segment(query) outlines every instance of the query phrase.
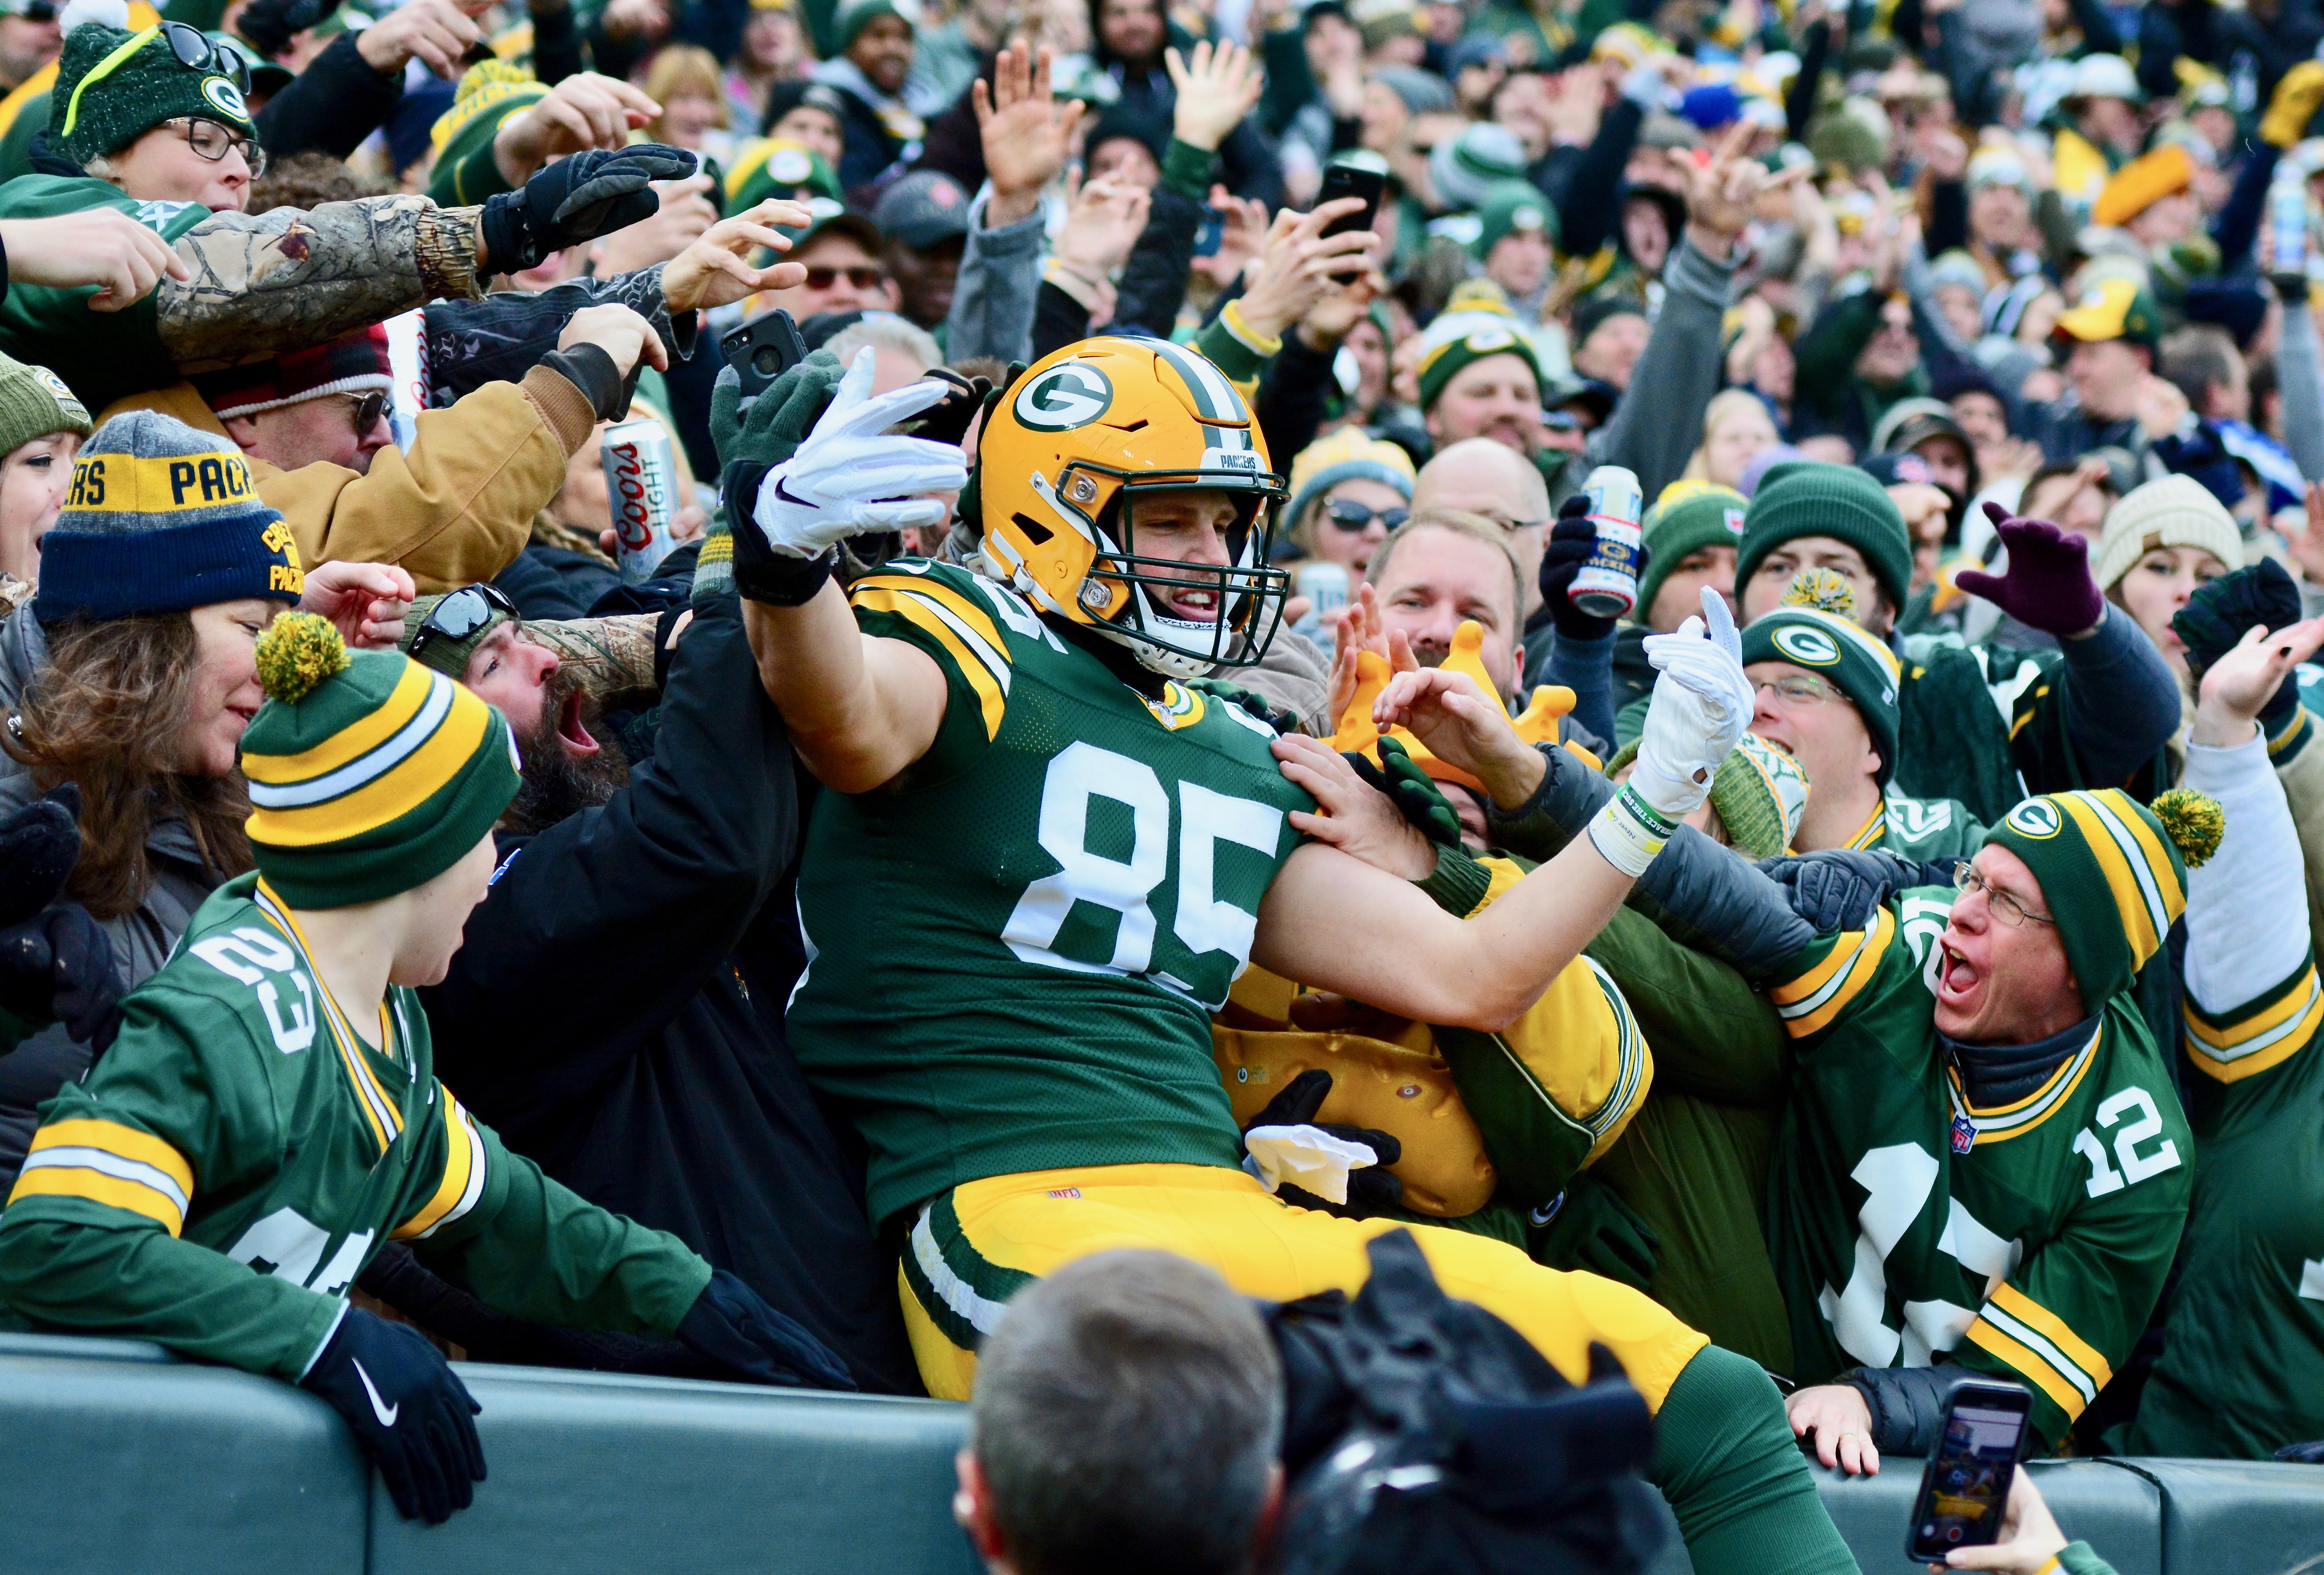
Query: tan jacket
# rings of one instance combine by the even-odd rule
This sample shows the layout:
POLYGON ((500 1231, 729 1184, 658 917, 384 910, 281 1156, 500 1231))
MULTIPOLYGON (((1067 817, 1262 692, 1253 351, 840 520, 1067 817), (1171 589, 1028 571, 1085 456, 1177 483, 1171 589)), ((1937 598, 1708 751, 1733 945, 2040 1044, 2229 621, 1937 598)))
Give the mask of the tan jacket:
MULTIPOLYGON (((260 499, 285 515, 307 566, 335 559, 399 564, 410 573, 420 594, 439 593, 498 576, 527 545, 533 518, 563 486, 568 460, 594 431, 596 418, 586 396, 569 380, 548 367, 534 367, 520 383, 489 383, 445 410, 420 414, 417 438, 408 453, 391 445, 377 450, 367 474, 323 462, 284 472, 253 455, 246 457, 260 499)), ((189 382, 120 400, 100 419, 134 410, 160 411, 231 441, 226 428, 189 382)))

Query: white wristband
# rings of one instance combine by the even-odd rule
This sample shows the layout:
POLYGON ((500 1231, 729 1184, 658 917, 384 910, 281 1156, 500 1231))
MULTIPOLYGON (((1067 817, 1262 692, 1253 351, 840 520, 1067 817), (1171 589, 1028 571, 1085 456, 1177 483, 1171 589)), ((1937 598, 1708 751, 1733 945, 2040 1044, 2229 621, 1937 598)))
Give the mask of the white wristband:
POLYGON ((1677 823, 1663 815, 1628 785, 1608 802, 1588 825, 1591 842, 1609 864, 1634 879, 1643 874, 1675 831, 1677 823))

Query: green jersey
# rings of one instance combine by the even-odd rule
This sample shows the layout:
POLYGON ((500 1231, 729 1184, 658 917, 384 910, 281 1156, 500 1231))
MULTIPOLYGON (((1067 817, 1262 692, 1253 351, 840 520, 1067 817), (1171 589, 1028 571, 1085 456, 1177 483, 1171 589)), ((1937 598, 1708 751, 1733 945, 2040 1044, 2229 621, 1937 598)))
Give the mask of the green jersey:
POLYGON ((1975 820, 1965 805, 1957 800, 1917 798, 1899 793, 1892 786, 1861 830, 1841 845, 1848 848, 1887 851, 1918 861, 1973 857, 1983 843, 1986 827, 1975 820))
POLYGON ((152 1339, 193 1356, 294 1381, 302 1376, 346 1312, 345 1292, 388 1239, 408 1241, 431 1267, 501 1310, 549 1322, 622 1331, 672 1331, 708 1281, 709 1266, 673 1238, 591 1206, 506 1149, 434 1077, 427 1018, 413 990, 392 989, 367 1044, 330 996, 290 914, 253 874, 227 883, 203 902, 170 962, 125 999, 120 1037, 83 1083, 67 1085, 48 1105, 0 1223, 0 1295, 16 1313, 45 1324, 152 1339))
POLYGON ((907 560, 857 583, 851 598, 865 632, 910 642, 938 663, 949 688, 946 712, 929 751, 881 791, 822 795, 810 822, 798 889, 810 963, 788 1006, 788 1036, 809 1078, 849 1107, 869 1146, 868 1205, 877 1221, 964 1182, 1041 1169, 1136 1163, 1237 1165, 1241 1148, 1212 1055, 1210 1018, 1249 958, 1260 898, 1300 839, 1286 815, 1313 803, 1277 769, 1270 728, 1233 704, 1171 683, 1152 701, 1047 624, 1015 592, 951 566, 907 560))
POLYGON ((2268 1459, 2282 1444, 2324 1438, 2324 1054, 2316 1045, 2324 1029, 2324 998, 2311 958, 2291 979, 2240 1009, 2216 1018, 2185 1003, 2189 1113, 2199 1139, 2187 1254, 2164 1326, 2164 1348, 2143 1395, 2127 1448, 2136 1454, 2268 1459))
POLYGON ((1862 931, 1819 937, 1768 991, 1798 1049, 1796 1075, 1767 1193, 1767 1245, 1791 1313, 1796 1377, 1814 1382, 1851 1366, 1926 1365, 1939 1357, 2025 1383, 2034 1394, 2034 1425, 2054 1442, 2130 1353, 2163 1287, 2187 1211, 2194 1147, 2167 1068, 2127 996, 2108 1002, 2080 1044, 2036 1090, 1994 1109, 1972 1105, 1938 1042, 1929 972, 1955 893, 1926 887, 1901 893, 1862 931))
MULTIPOLYGON (((46 366, 64 379, 93 415, 99 416, 109 404, 130 394, 177 382, 180 374, 159 336, 157 290, 120 311, 95 311, 88 304, 96 287, 64 289, 12 281, 0 300, 0 350, 28 364, 46 366)), ((153 229, 164 241, 174 242, 212 215, 205 206, 178 201, 137 201, 105 180, 31 174, 0 184, 0 219, 24 219, 60 216, 109 206, 153 229)))

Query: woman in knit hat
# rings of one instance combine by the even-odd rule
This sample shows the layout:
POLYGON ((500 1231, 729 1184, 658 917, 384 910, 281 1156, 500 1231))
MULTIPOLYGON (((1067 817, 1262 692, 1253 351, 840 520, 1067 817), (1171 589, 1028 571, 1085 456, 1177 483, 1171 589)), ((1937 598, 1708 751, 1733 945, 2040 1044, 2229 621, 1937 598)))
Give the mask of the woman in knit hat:
POLYGON ((2096 557, 2094 577, 2107 599, 2128 612, 2161 652, 2184 686, 2189 686, 2186 645, 2171 625, 2198 587, 2245 566, 2245 547, 2236 521, 2210 493, 2190 476, 2172 475, 2142 485, 2125 496, 2109 512, 2096 557))
POLYGON ((1780 436, 1764 401, 1753 391, 1731 388, 1714 396, 1704 410, 1702 440, 1683 472, 1684 479, 1704 480, 1724 488, 1738 488, 1753 458, 1779 444, 1780 436))
POLYGON ((1291 500, 1286 513, 1294 542, 1311 558, 1343 566, 1352 582, 1361 578, 1376 548, 1408 513, 1416 474, 1410 457, 1396 444, 1367 437, 1360 428, 1345 428, 1309 445, 1294 460, 1289 479, 1291 500))
MULTIPOLYGON (((402 571, 386 566, 333 564, 305 572, 282 517, 256 500, 241 456, 222 439, 162 416, 141 412, 108 420, 81 447, 58 520, 43 539, 38 598, 0 623, 0 710, 9 713, 0 747, 0 815, 69 782, 82 797, 80 852, 64 891, 106 929, 122 988, 132 988, 158 969, 208 892, 252 866, 244 824, 250 807, 235 763, 242 734, 261 704, 252 646, 279 612, 296 605, 328 614, 359 642, 392 645, 412 585, 402 571)), ((34 1104, 88 1064, 88 1050, 50 1029, 15 1053, 25 1077, 0 1110, 2 1167, 14 1163, 34 1104), (42 1056, 39 1077, 22 1057, 42 1056)))
POLYGON ((75 454, 92 429, 88 411, 53 372, 0 355, 0 581, 11 577, 28 585, 37 583, 41 537, 54 524, 69 487, 75 454))
POLYGON ((845 1369, 812 1336, 672 1238, 589 1205, 507 1150, 436 1078, 420 988, 442 981, 497 861, 491 829, 519 786, 517 754, 504 719, 459 685, 392 652, 349 653, 327 621, 302 613, 266 634, 254 651, 264 699, 243 740, 255 866, 203 902, 173 960, 125 1002, 124 1031, 101 1067, 51 1106, 0 1220, 0 1295, 16 1313, 48 1326, 144 1336, 194 1356, 301 1385, 344 1416, 403 1515, 439 1522, 469 1503, 486 1469, 471 1417, 481 1409, 426 1337, 348 1303, 346 1291, 392 1237, 503 1312, 563 1326, 671 1335, 727 1377, 853 1389, 845 1369))

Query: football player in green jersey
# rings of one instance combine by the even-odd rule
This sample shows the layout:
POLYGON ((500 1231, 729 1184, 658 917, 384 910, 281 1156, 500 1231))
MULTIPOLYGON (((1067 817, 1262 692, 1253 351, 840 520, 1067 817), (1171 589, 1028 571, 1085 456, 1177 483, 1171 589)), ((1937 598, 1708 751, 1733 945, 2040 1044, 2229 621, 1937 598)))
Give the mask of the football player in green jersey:
POLYGON ((2285 627, 2261 641, 2251 638, 2206 671, 2187 750, 2184 783, 2218 799, 2227 817, 2218 855, 2190 877, 2184 1017, 2188 1115, 2198 1142, 2187 1252, 2163 1325, 2163 1349, 2142 1395, 2126 1448, 2139 1454, 2267 1458, 2287 1445, 2307 1445, 2297 1458, 2317 1460, 2324 1432, 2324 1125, 2316 1119, 2324 1085, 2324 1004, 2311 949, 2298 833, 2259 721, 2280 686, 2297 684, 2291 668, 2324 644, 2324 619, 2285 627), (2255 648, 2274 653, 2262 664, 2250 659, 2255 648))
MULTIPOLYGON (((889 565, 843 594, 831 579, 837 542, 868 531, 940 523, 945 505, 920 495, 963 485, 956 450, 880 432, 943 397, 929 384, 869 400, 870 365, 815 356, 760 397, 727 456, 735 570, 762 677, 806 762, 824 782, 798 879, 809 965, 788 1011, 790 1043, 818 1087, 852 1112, 869 1146, 869 1210, 905 1239, 899 1285, 923 1376, 939 1396, 970 1393, 978 1346, 1018 1287, 1071 1260, 1115 1247, 1160 1247, 1213 1264, 1244 1294, 1284 1299, 1363 1283, 1367 1239, 1397 1225, 1291 1208, 1240 1167, 1242 1147, 1212 1061, 1208 1017, 1246 961, 1418 1020, 1492 1030, 1519 1016, 1603 924, 1729 751, 1749 708, 1723 603, 1653 649, 1662 673, 1637 773, 1590 834, 1464 921, 1406 882, 1301 836, 1289 817, 1314 803, 1281 774, 1273 731, 1194 678, 1259 657, 1280 614, 1285 576, 1264 565, 1280 489, 1244 401, 1208 362, 1160 340, 1102 338, 1073 345, 1029 369, 985 408, 977 474, 962 507, 981 535, 986 575, 914 560, 889 565)), ((1487 1306, 1578 1379, 1593 1340, 1609 1347, 1661 1417, 1656 1471, 1701 1570, 1852 1569, 1784 1428, 1765 1376, 1621 1285, 1541 1267, 1504 1242, 1424 1226, 1414 1230, 1447 1293, 1487 1306)), ((1375 713, 1383 725, 1414 719, 1391 693, 1375 713)))
POLYGON ((295 1382, 332 1404, 357 1435, 402 1513, 438 1522, 469 1503, 485 1469, 468 1393, 434 1346, 414 1330, 351 1306, 345 1293, 388 1239, 409 1242, 432 1268, 503 1312, 565 1326, 669 1334, 745 1379, 852 1389, 846 1368, 802 1330, 672 1238, 590 1205, 505 1148, 434 1076, 428 1022, 414 987, 440 982, 493 873, 492 826, 518 788, 515 750, 504 718, 448 678, 389 652, 348 653, 321 618, 294 613, 258 640, 255 663, 269 696, 241 738, 256 871, 225 883, 197 911, 171 962, 126 999, 121 1035, 95 1071, 50 1101, 0 1222, 0 1303, 35 1326, 150 1338, 187 1354, 295 1382))

